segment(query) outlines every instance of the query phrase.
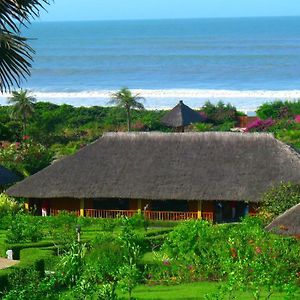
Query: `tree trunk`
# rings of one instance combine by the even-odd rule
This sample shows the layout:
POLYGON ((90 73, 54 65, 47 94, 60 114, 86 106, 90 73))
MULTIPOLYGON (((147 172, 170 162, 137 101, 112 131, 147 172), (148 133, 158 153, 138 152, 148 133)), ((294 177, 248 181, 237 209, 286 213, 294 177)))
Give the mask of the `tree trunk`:
POLYGON ((27 135, 26 134, 26 124, 27 126, 26 121, 26 117, 24 112, 23 115, 23 136, 27 135))
POLYGON ((127 129, 129 133, 131 130, 131 119, 130 108, 128 108, 127 111, 127 129))

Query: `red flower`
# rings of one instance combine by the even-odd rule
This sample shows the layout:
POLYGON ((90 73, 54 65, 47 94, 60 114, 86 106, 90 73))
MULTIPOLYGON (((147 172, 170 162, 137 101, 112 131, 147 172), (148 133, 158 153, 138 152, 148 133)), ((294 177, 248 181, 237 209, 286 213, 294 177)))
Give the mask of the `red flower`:
POLYGON ((261 248, 260 247, 256 247, 255 250, 256 253, 258 254, 262 252, 261 248))
POLYGON ((235 248, 231 248, 230 250, 231 254, 231 256, 235 258, 236 256, 237 258, 237 252, 235 248))
POLYGON ((23 140, 28 140, 30 137, 28 135, 24 135, 23 138, 23 140))
POLYGON ((163 265, 168 266, 170 265, 170 261, 166 259, 164 260, 163 261, 163 265))

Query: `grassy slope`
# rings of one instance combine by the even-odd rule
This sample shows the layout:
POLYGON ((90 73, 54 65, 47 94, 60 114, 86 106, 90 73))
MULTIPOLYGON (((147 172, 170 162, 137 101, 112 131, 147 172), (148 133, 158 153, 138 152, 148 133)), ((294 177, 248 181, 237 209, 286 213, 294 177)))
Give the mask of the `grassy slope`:
MULTIPOLYGON (((183 299, 187 300, 206 299, 204 295, 214 293, 218 291, 219 284, 211 282, 202 282, 198 283, 184 284, 172 286, 147 286, 143 285, 139 286, 135 289, 132 296, 138 300, 164 300, 169 299, 176 300, 183 299)), ((236 295, 236 299, 240 299, 247 300, 253 299, 252 293, 239 293, 236 295)), ((284 299, 283 295, 279 293, 275 293, 270 299, 284 299)), ((127 299, 127 294, 119 294, 123 299, 127 299)), ((300 290, 298 292, 295 299, 300 299, 300 290)))

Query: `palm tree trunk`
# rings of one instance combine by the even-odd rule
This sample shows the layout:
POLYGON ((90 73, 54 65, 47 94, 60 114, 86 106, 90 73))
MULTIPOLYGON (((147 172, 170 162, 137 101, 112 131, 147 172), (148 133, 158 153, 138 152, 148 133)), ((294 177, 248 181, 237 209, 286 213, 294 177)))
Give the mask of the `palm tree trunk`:
POLYGON ((26 134, 26 124, 27 126, 26 121, 26 117, 24 112, 23 115, 23 136, 27 135, 26 134))
POLYGON ((128 108, 127 111, 127 129, 129 133, 131 130, 131 119, 130 108, 128 108))

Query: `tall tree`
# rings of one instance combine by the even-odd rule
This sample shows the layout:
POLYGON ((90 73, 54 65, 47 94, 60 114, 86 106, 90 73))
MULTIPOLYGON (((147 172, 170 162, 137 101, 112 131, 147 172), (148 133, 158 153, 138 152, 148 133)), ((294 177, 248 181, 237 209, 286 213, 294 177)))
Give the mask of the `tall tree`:
POLYGON ((14 119, 16 119, 21 120, 23 128, 23 135, 25 135, 28 121, 29 118, 33 115, 34 111, 34 103, 36 102, 36 98, 32 97, 27 90, 20 90, 19 92, 17 91, 13 91, 12 93, 12 97, 10 97, 8 102, 12 105, 12 109, 11 114, 14 119))
POLYGON ((38 17, 40 10, 44 9, 45 5, 49 4, 51 0, 1 0, 0 3, 0 94, 9 91, 14 87, 20 87, 21 78, 26 78, 30 73, 31 64, 34 51, 27 43, 27 38, 20 36, 20 31, 22 26, 25 26, 30 23, 30 19, 38 17))
POLYGON ((144 108, 143 104, 139 101, 143 101, 145 99, 142 97, 138 95, 140 94, 133 95, 129 89, 127 88, 122 88, 121 90, 117 92, 112 94, 112 97, 109 103, 114 104, 119 107, 123 108, 126 110, 127 118, 127 127, 128 131, 131 131, 131 109, 144 109, 144 108))

